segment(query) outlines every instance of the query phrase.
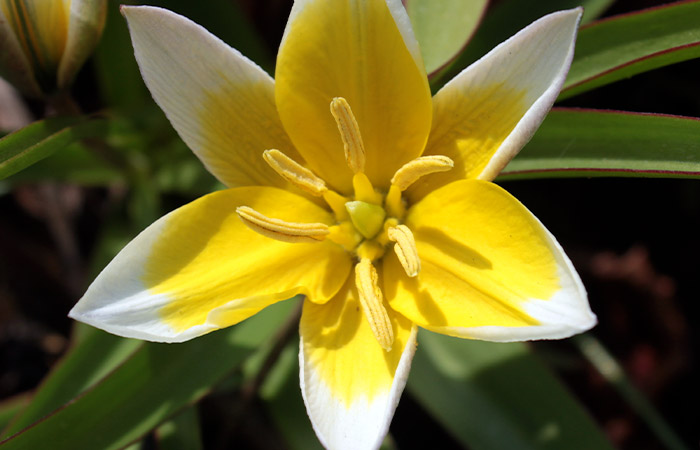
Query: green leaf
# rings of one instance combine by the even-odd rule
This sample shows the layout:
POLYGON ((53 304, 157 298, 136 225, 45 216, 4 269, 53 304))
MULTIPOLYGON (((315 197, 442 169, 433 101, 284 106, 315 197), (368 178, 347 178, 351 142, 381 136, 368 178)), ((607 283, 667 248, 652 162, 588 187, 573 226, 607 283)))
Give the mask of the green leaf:
POLYGON ((563 99, 636 74, 682 61, 700 57, 700 2, 685 2, 662 7, 654 8, 605 20, 581 29, 578 38, 575 53, 575 57, 562 92, 559 98, 563 99))
POLYGON ((0 430, 6 427, 16 415, 28 405, 31 400, 31 395, 26 393, 25 394, 21 394, 5 399, 0 402, 0 430))
POLYGON ((431 74, 442 69, 454 59, 475 31, 488 5, 488 0, 445 0, 437 3, 433 0, 405 0, 404 4, 412 24, 415 35, 420 45, 421 52, 427 72, 431 74))
POLYGON ((58 117, 39 121, 6 136, 0 140, 0 179, 5 178, 29 166, 76 141, 82 139, 106 134, 108 122, 104 119, 87 119, 83 117, 58 117))
POLYGON ((238 325, 203 336, 182 344, 166 344, 146 343, 118 368, 87 392, 45 419, 13 437, 4 443, 3 450, 42 448, 49 441, 53 450, 85 448, 118 449, 136 441, 184 407, 193 403, 210 391, 213 385, 242 363, 245 358, 274 334, 274 330, 281 324, 294 306, 293 300, 276 304, 238 325))
POLYGON ((54 153, 50 158, 46 158, 2 181, 12 184, 46 181, 47 180, 80 184, 84 186, 105 186, 124 181, 124 176, 121 172, 91 151, 81 143, 76 142, 67 146, 59 152, 54 153))
POLYGON ((132 353, 143 342, 118 337, 85 325, 80 324, 78 333, 80 338, 43 382, 29 405, 2 435, 6 437, 21 430, 49 414, 92 386, 107 374, 132 353))
POLYGON ((287 447, 291 450, 319 450, 323 448, 315 435, 306 411, 300 391, 298 357, 299 341, 296 337, 283 350, 276 364, 261 387, 260 394, 266 408, 268 415, 286 442, 287 447))
POLYGON ((511 179, 592 176, 667 177, 682 178, 694 178, 700 176, 700 119, 665 115, 573 109, 556 109, 551 111, 529 144, 510 162, 498 179, 511 179))
POLYGON ((585 412, 549 371, 528 351, 528 347, 521 343, 505 344, 457 339, 420 330, 419 340, 420 345, 413 362, 408 384, 409 393, 443 426, 464 446, 474 450, 495 449, 612 449, 611 445, 585 412))
POLYGON ((185 409, 156 429, 156 436, 159 450, 200 450, 203 448, 197 412, 196 407, 190 407, 185 409))

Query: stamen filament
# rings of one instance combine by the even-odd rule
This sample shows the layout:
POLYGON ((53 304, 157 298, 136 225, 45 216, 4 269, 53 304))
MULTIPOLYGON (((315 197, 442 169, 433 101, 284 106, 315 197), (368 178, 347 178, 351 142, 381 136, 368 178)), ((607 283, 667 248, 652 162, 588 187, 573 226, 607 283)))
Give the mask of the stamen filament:
POLYGON ((441 155, 431 155, 420 157, 410 161, 399 168, 392 178, 391 183, 396 186, 402 191, 406 190, 407 188, 421 177, 433 173, 447 171, 454 167, 454 163, 449 157, 441 155))
POLYGON ((332 100, 330 107, 331 113, 335 119, 343 142, 346 160, 353 173, 363 172, 365 164, 365 152, 358 124, 347 101, 342 97, 337 97, 332 100))
POLYGON ((358 173, 353 176, 353 185, 355 200, 363 201, 369 203, 381 205, 383 196, 375 191, 368 177, 363 173, 358 173))
POLYGON ((323 193, 323 197, 326 202, 334 213, 338 221, 342 221, 348 219, 348 213, 345 206, 346 202, 350 201, 349 199, 339 194, 334 191, 329 189, 323 193))
POLYGON ((322 223, 300 223, 288 222, 278 219, 268 217, 247 206, 241 206, 236 209, 236 212, 246 226, 255 231, 267 237, 286 242, 295 243, 309 243, 318 242, 324 240, 329 233, 329 227, 322 223))
POLYGON ((402 200, 401 191, 398 186, 392 184, 387 195, 385 199, 385 207, 389 216, 400 218, 402 218, 404 214, 406 209, 404 204, 402 200))
POLYGON ((369 259, 363 258, 359 262, 355 267, 355 280, 359 296, 359 300, 366 318, 375 337, 383 349, 387 352, 391 350, 394 339, 392 324, 387 311, 383 305, 383 298, 382 293, 378 285, 378 277, 377 272, 369 259))
POLYGON ((282 177, 299 188, 315 196, 321 196, 328 190, 324 181, 313 173, 312 171, 304 167, 280 151, 275 149, 271 149, 263 152, 263 157, 270 167, 282 177))
POLYGON ((405 225, 399 225, 388 229, 388 236, 389 240, 395 242, 394 250, 398 258, 406 273, 410 277, 416 277, 420 271, 421 265, 416 246, 414 237, 410 229, 405 225))

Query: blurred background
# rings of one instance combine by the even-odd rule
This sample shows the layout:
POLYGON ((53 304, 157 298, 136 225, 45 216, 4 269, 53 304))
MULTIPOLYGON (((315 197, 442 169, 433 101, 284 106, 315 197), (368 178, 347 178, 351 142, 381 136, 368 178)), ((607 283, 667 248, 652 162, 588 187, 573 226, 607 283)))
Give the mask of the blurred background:
MULTIPOLYGON (((144 87, 134 61, 126 28, 116 2, 110 2, 106 30, 97 51, 81 71, 72 92, 83 111, 114 114, 117 130, 110 143, 131 168, 127 171, 116 170, 121 162, 110 161, 110 155, 100 158, 76 144, 7 179, 0 181, 0 401, 34 389, 70 346, 73 323, 65 316, 95 275, 128 240, 159 216, 219 186, 178 138, 144 87)), ((500 184, 527 206, 559 240, 582 277, 600 324, 591 332, 624 369, 631 382, 690 449, 699 443, 697 400, 698 302, 700 298, 700 184, 696 179, 576 178, 538 180, 504 181, 500 184)), ((640 408, 598 372, 585 352, 587 340, 531 343, 537 357, 558 375, 616 447, 624 449, 666 448, 640 416, 640 408)), ((167 7, 198 22, 274 75, 274 58, 291 5, 291 0, 215 0, 200 2, 162 1, 148 3, 167 7)), ((700 59, 664 67, 566 100, 556 106, 651 112, 700 117, 700 59)), ((198 407, 204 448, 285 448, 284 440, 270 424, 270 417, 255 399, 247 402, 245 414, 237 413, 238 392, 224 392, 207 397, 198 407)), ((390 430, 398 448, 463 448, 408 391, 403 395, 390 430)), ((43 104, 29 100, 16 105, 0 96, 0 135, 44 115, 43 104)), ((534 2, 521 1, 533 10, 515 28, 476 33, 474 50, 457 63, 464 65, 501 32, 498 42, 542 14, 534 2)), ((665 3, 651 0, 618 0, 603 13, 605 17, 665 3)), ((483 26, 503 2, 492 1, 483 26)), ((147 437, 146 447, 157 448, 156 441, 147 437)))

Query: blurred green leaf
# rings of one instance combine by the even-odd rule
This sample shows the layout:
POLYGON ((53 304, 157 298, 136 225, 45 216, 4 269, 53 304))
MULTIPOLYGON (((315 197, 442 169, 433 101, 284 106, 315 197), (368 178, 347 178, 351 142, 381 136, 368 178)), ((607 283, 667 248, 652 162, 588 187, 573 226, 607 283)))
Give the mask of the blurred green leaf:
POLYGON ((692 178, 700 176, 700 119, 674 116, 591 110, 565 109, 553 109, 531 141, 510 163, 501 173, 498 179, 511 179, 591 176, 615 176, 692 178))
POLYGON ((57 117, 38 121, 6 136, 0 140, 0 179, 5 178, 33 164, 76 141, 85 138, 106 135, 108 127, 108 121, 104 119, 79 117, 57 117))
POLYGON ((121 338, 79 323, 80 333, 80 338, 48 376, 39 387, 30 404, 1 435, 5 437, 12 435, 46 416, 92 386, 106 375, 135 351, 142 341, 121 338))
POLYGON ((290 450, 319 450, 323 448, 317 438, 307 415, 300 390, 298 356, 299 341, 296 337, 286 346, 272 371, 269 374, 260 391, 260 395, 264 402, 268 415, 286 442, 287 446, 290 450))
POLYGON ((441 70, 453 60, 464 46, 475 31, 488 5, 488 0, 447 0, 437 3, 431 0, 405 0, 404 4, 412 24, 415 35, 419 43, 426 70, 429 74, 441 70))
POLYGON ((31 400, 31 395, 27 393, 21 394, 0 401, 0 430, 6 428, 13 418, 28 405, 31 400))
POLYGON ((202 443, 200 426, 196 406, 186 408, 156 429, 156 436, 159 450, 200 450, 203 448, 202 443))
POLYGON ((3 181, 14 184, 37 182, 49 180, 53 181, 74 183, 86 186, 104 186, 125 180, 123 174, 118 170, 84 146, 82 143, 77 142, 67 146, 62 150, 11 176, 3 181))
POLYGON ((105 103, 111 107, 127 110, 136 110, 152 100, 142 80, 134 55, 126 22, 119 12, 120 2, 107 2, 108 9, 107 18, 102 38, 92 58, 99 84, 100 93, 105 103))
POLYGON ((564 388, 558 381, 528 350, 527 346, 521 343, 505 344, 457 339, 420 330, 419 341, 420 345, 413 362, 408 384, 409 393, 447 430, 464 446, 474 450, 495 449, 612 449, 611 445, 574 398, 564 388))
POLYGON ((87 392, 42 421, 37 423, 4 443, 3 450, 40 448, 49 441, 53 450, 84 448, 117 449, 137 440, 187 405, 192 404, 211 390, 212 386, 235 368, 260 345, 270 338, 295 305, 292 300, 276 304, 238 325, 203 336, 182 344, 166 344, 146 343, 118 368, 87 392))
POLYGON ((678 62, 700 57, 700 2, 689 2, 669 5, 611 18, 581 29, 577 41, 575 57, 563 89, 559 99, 563 99, 633 75, 678 62))
POLYGON ((449 80, 460 71, 484 55, 496 46, 539 18, 552 12, 583 6, 585 11, 581 23, 586 23, 598 17, 615 0, 540 0, 536 1, 508 0, 503 0, 488 11, 478 29, 463 52, 459 56, 445 76, 441 76, 441 80, 449 80))

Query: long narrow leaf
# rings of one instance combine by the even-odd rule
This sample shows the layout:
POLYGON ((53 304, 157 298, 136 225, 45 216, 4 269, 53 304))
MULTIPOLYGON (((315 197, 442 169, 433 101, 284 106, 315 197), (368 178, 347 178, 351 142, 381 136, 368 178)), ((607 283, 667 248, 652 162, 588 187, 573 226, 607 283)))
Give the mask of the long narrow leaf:
POLYGON ((405 0, 404 3, 413 27, 417 39, 419 43, 426 70, 429 74, 441 70, 452 61, 465 45, 476 29, 488 5, 488 0, 449 0, 438 2, 430 0, 405 0))
POLYGON ((37 421, 63 405, 90 387, 112 370, 127 357, 142 343, 136 340, 124 339, 84 325, 80 325, 84 332, 80 340, 68 353, 41 385, 28 407, 11 423, 10 427, 3 432, 4 437, 11 435, 37 421))
POLYGON ((700 177, 700 119, 684 117, 637 113, 571 109, 554 109, 548 116, 531 141, 505 169, 498 179, 509 179, 596 176, 660 177, 691 178, 700 177))
POLYGON ((187 405, 191 404, 210 391, 211 387, 236 367, 261 344, 274 335, 274 331, 284 320, 294 305, 293 300, 277 304, 236 326, 207 335, 182 344, 144 344, 134 355, 91 390, 45 419, 11 438, 0 446, 1 450, 42 448, 49 441, 53 450, 82 448, 119 449, 137 440, 187 405))
POLYGON ((464 446, 475 450, 504 449, 611 449, 611 445, 575 400, 529 351, 526 345, 521 343, 505 344, 455 339, 421 330, 419 338, 420 350, 416 353, 408 383, 408 390, 420 404, 464 446))
POLYGON ((108 121, 104 119, 87 119, 80 117, 59 117, 39 121, 0 139, 0 179, 5 178, 45 158, 60 149, 78 140, 106 134, 108 121))
POLYGON ((560 98, 560 100, 633 75, 678 62, 700 57, 700 2, 683 2, 607 19, 583 28, 579 33, 574 60, 560 98))

